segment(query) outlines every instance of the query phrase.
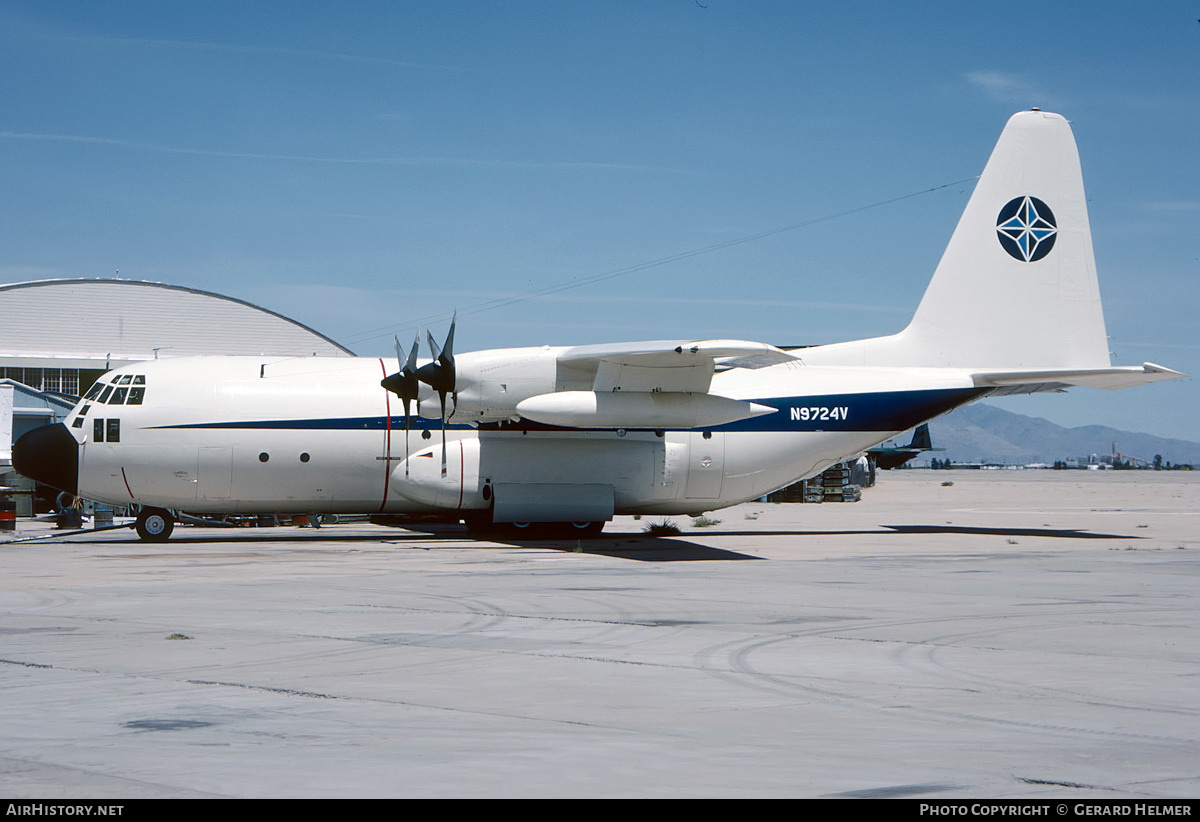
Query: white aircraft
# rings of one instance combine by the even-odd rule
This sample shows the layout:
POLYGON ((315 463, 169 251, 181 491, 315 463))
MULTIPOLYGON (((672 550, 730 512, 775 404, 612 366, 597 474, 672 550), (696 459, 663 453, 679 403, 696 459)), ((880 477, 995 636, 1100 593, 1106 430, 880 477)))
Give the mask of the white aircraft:
POLYGON ((165 540, 173 529, 173 512, 446 514, 480 527, 554 524, 560 532, 596 533, 616 514, 693 515, 754 499, 818 472, 963 404, 990 395, 1059 390, 1067 386, 1118 388, 1184 376, 1157 364, 1115 368, 1110 363, 1079 160, 1067 119, 1034 109, 1010 118, 909 326, 892 336, 793 350, 734 340, 670 341, 453 353, 454 323, 441 349, 429 336, 432 360, 418 364, 416 347, 391 359, 213 357, 165 359, 126 366, 105 374, 62 422, 27 433, 14 445, 13 464, 23 475, 86 499, 142 507, 136 526, 142 540, 165 540))

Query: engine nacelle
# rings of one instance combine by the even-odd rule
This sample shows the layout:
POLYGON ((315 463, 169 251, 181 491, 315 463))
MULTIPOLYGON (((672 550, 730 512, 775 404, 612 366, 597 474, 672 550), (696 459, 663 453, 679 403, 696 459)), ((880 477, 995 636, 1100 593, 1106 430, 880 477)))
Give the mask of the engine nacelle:
MULTIPOLYGON (((490 422, 517 418, 516 405, 526 398, 556 390, 556 367, 559 348, 542 347, 507 349, 464 353, 456 356, 456 388, 457 402, 454 406, 454 421, 460 423, 490 422)), ((436 418, 440 411, 436 398, 431 403, 422 396, 422 416, 436 418)))
POLYGON ((431 445, 411 455, 393 469, 390 479, 392 489, 403 496, 426 505, 455 510, 475 510, 487 508, 490 503, 490 489, 485 496, 485 483, 480 480, 479 461, 480 442, 477 438, 455 439, 446 443, 444 453, 442 444, 431 445), (443 452, 445 456, 445 465, 443 469, 443 452))

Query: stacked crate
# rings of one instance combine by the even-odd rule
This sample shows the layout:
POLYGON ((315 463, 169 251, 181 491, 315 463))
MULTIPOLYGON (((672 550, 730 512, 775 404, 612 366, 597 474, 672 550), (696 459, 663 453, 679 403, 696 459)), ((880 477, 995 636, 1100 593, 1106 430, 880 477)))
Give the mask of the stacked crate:
POLYGON ((851 483, 851 468, 849 463, 839 463, 816 477, 799 482, 768 495, 766 501, 774 503, 858 502, 861 498, 861 486, 851 483))
POLYGON ((858 502, 861 498, 861 487, 851 483, 851 466, 847 463, 840 463, 828 469, 813 481, 819 484, 820 492, 824 502, 858 502))

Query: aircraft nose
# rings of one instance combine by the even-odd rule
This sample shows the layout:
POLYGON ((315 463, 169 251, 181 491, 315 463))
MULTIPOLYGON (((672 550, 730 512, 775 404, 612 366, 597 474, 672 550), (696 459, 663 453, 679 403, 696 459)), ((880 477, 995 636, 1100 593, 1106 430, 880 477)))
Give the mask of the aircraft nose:
POLYGON ((20 474, 26 477, 74 495, 78 495, 78 466, 79 446, 64 423, 56 423, 36 428, 24 434, 13 444, 12 453, 13 468, 20 474))

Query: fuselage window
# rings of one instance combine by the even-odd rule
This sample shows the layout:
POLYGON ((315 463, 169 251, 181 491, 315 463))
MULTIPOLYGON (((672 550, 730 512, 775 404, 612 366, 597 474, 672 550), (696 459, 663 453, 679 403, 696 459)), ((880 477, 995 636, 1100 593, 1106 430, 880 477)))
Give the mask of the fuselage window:
POLYGON ((77 429, 82 428, 85 422, 84 418, 82 416, 78 416, 73 422, 72 427, 77 428, 77 429))
POLYGON ((135 386, 130 388, 127 403, 132 405, 136 404, 139 405, 143 403, 145 388, 142 386, 135 386))
POLYGON ((104 420, 98 418, 93 421, 93 442, 105 442, 104 435, 105 431, 104 420))
POLYGON ((79 416, 82 417, 86 415, 90 409, 90 404, 84 404, 82 408, 80 409, 79 416))
POLYGON ((107 419, 107 442, 120 442, 120 419, 107 419))

